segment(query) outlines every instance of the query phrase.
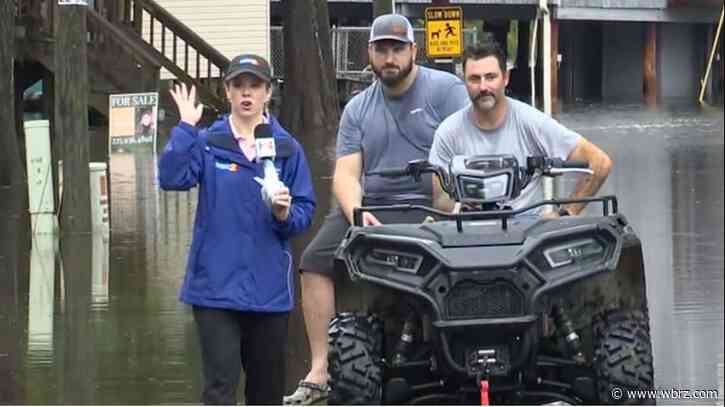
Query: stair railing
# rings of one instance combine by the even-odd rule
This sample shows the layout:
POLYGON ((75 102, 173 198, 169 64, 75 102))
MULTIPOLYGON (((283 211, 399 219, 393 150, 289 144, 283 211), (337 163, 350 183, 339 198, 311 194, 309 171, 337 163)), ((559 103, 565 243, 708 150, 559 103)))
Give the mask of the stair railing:
POLYGON ((222 78, 224 71, 229 63, 229 59, 223 55, 165 9, 152 0, 120 0, 122 4, 120 16, 122 25, 130 29, 164 57, 164 67, 181 80, 195 85, 203 102, 218 111, 224 111, 227 107, 222 78))
MULTIPOLYGON (((229 60, 192 30, 153 0, 88 0, 87 18, 89 41, 97 45, 109 41, 116 43, 122 42, 124 47, 148 63, 163 67, 180 81, 196 86, 200 101, 213 110, 220 112, 228 110, 223 84, 223 74, 229 60), (105 38, 110 35, 113 39, 105 38)), ((27 21, 26 27, 33 27, 32 36, 53 37, 53 11, 58 0, 13 0, 16 5, 16 18, 20 21, 27 21)))

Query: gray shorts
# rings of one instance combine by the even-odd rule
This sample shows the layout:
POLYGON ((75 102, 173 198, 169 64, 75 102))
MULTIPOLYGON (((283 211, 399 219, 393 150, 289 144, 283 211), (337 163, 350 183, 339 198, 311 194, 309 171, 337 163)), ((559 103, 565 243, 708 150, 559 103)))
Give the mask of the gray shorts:
MULTIPOLYGON (((308 245, 303 252, 300 264, 300 272, 311 272, 329 275, 333 275, 334 271, 334 254, 350 225, 339 207, 334 207, 326 217, 316 236, 308 245)), ((428 214, 422 211, 414 211, 400 211, 380 212, 375 214, 382 224, 418 223, 422 222, 428 214)))

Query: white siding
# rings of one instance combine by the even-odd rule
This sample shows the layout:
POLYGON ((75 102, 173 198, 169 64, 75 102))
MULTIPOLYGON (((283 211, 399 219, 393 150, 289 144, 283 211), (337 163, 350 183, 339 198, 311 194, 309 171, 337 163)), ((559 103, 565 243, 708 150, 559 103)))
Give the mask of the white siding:
MULTIPOLYGON (((241 53, 253 53, 263 56, 269 61, 270 55, 270 12, 269 0, 155 0, 163 7, 221 53, 230 59, 241 53)), ((189 58, 189 71, 194 77, 196 62, 196 54, 190 51, 189 58)), ((183 52, 183 43, 178 43, 179 55, 176 64, 184 69, 183 52)), ((155 25, 154 44, 160 49, 160 28, 155 25)), ((200 66, 200 77, 207 77, 206 61, 202 59, 200 66)), ((167 55, 171 54, 170 32, 166 32, 166 45, 167 55)), ((161 79, 174 78, 171 74, 162 69, 161 79)), ((148 32, 148 15, 144 17, 144 31, 148 32)), ((212 76, 218 76, 217 70, 212 70, 212 76)))

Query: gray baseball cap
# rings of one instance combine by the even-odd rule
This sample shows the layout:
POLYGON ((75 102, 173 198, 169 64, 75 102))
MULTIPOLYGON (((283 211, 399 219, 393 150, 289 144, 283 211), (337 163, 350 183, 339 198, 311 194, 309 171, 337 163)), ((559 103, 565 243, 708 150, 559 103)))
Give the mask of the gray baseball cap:
POLYGON ((371 29, 369 43, 387 39, 399 41, 407 43, 415 43, 412 26, 409 21, 405 16, 398 14, 386 14, 378 17, 374 20, 371 29))

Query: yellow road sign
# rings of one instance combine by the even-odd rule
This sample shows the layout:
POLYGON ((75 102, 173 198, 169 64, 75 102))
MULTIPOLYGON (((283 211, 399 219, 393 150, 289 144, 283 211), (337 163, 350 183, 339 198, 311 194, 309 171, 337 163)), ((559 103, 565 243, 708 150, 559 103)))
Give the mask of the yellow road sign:
POLYGON ((426 23, 426 53, 429 58, 444 58, 461 57, 463 48, 463 26, 462 11, 461 7, 430 7, 425 9, 426 23))

